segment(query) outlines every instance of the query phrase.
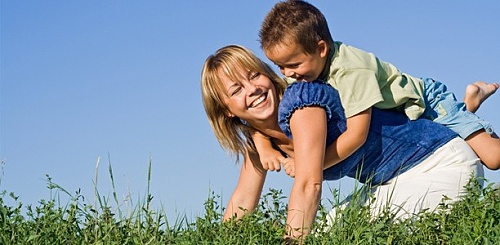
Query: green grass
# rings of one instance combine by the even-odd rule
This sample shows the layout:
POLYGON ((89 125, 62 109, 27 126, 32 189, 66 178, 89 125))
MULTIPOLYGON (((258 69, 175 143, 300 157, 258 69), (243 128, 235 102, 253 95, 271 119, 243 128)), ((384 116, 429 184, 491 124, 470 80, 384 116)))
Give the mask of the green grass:
MULTIPOLYGON (((148 189, 145 199, 130 210, 121 210, 114 188, 113 171, 109 169, 113 189, 112 198, 103 198, 96 189, 92 205, 78 191, 73 195, 47 177, 51 197, 47 200, 40 200, 36 206, 24 206, 16 195, 3 190, 0 194, 0 244, 283 244, 283 235, 285 231, 286 209, 285 197, 281 191, 272 189, 262 196, 258 209, 238 221, 221 222, 223 214, 222 199, 215 193, 211 192, 204 204, 205 214, 190 221, 185 217, 178 217, 173 225, 168 222, 165 210, 152 210, 150 205, 153 197, 149 192, 149 186, 151 167, 150 163, 148 174, 148 189), (72 199, 66 204, 61 206, 53 193, 63 193, 72 199), (9 198, 14 205, 5 205, 9 198)), ((328 232, 317 232, 307 237, 306 244, 497 244, 500 239, 500 189, 491 184, 483 188, 479 187, 476 181, 472 181, 468 187, 469 195, 462 200, 453 204, 441 205, 435 213, 423 213, 410 220, 395 222, 390 213, 385 213, 375 220, 371 220, 368 208, 351 206, 341 212, 341 216, 328 232)), ((324 221, 327 210, 320 208, 316 230, 322 230, 320 226, 324 221)))

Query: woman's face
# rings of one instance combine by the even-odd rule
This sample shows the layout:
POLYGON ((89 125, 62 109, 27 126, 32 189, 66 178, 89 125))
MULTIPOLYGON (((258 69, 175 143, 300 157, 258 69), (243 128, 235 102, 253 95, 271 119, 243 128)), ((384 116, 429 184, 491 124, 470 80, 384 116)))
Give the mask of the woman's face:
POLYGON ((276 119, 278 103, 275 88, 270 79, 266 76, 257 72, 242 70, 240 74, 242 75, 240 81, 234 81, 226 76, 221 74, 221 79, 223 83, 223 88, 225 91, 224 102, 230 111, 228 116, 233 117, 235 116, 246 121, 252 125, 257 126, 259 122, 266 121, 270 119, 276 119))

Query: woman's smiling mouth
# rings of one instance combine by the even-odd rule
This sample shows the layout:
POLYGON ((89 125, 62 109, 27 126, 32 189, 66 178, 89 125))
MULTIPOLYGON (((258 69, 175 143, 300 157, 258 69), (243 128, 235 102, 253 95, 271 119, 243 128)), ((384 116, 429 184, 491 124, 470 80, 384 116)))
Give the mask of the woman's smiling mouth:
POLYGON ((256 107, 266 100, 267 96, 267 93, 263 93, 262 95, 255 100, 250 104, 250 108, 252 108, 256 107))

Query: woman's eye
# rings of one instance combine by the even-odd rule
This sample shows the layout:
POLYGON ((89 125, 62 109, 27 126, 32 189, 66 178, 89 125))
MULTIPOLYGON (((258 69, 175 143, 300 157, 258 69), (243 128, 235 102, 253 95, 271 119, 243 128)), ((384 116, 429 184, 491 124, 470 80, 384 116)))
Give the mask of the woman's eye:
POLYGON ((259 77, 260 75, 260 73, 259 72, 255 72, 251 74, 250 79, 251 80, 253 80, 259 77))
POLYGON ((241 87, 236 87, 238 88, 234 88, 231 92, 230 95, 233 96, 237 94, 241 91, 241 87))

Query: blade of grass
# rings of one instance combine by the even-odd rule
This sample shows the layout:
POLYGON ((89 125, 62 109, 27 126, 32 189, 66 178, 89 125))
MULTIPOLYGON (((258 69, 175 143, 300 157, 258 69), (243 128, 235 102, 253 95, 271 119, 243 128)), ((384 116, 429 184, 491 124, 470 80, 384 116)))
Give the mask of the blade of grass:
POLYGON ((111 164, 110 155, 108 152, 108 169, 111 181, 113 198, 114 198, 115 202, 116 203, 119 216, 120 220, 122 220, 122 213, 120 208, 120 204, 118 200, 116 190, 114 181, 114 177, 111 164))
POLYGON ((152 198, 150 191, 151 175, 152 158, 150 155, 148 165, 147 186, 147 192, 146 194, 147 196, 146 203, 148 211, 150 209, 150 205, 152 198))

